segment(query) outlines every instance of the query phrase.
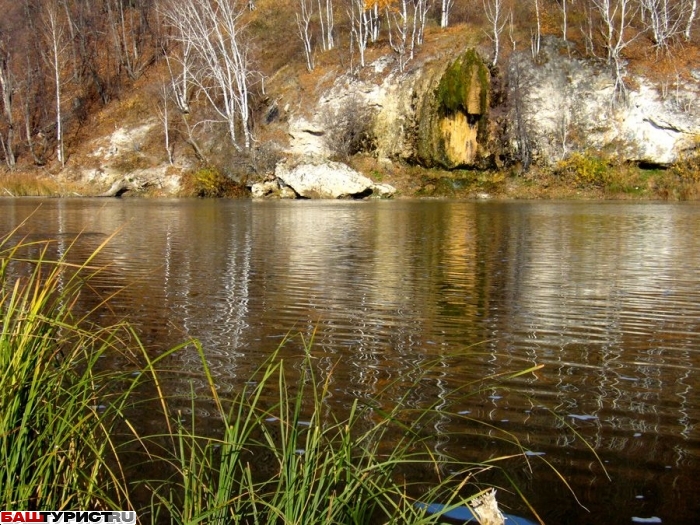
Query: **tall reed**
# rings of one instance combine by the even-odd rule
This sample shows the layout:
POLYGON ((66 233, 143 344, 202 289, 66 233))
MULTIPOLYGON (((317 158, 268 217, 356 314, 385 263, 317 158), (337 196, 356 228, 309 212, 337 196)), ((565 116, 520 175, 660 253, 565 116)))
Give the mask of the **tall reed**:
MULTIPOLYGON (((300 524, 440 523, 444 514, 463 506, 480 493, 477 474, 498 467, 499 462, 512 459, 512 455, 492 458, 482 463, 466 463, 455 458, 438 457, 434 450, 435 436, 422 431, 432 419, 445 415, 433 407, 409 409, 408 392, 390 408, 381 408, 380 401, 354 402, 340 417, 329 390, 332 373, 321 379, 314 369, 313 343, 307 342, 295 365, 296 380, 290 381, 290 364, 281 357, 280 346, 233 399, 220 398, 201 346, 194 344, 201 357, 203 373, 223 431, 220 437, 203 436, 193 403, 186 418, 168 406, 174 399, 162 398, 164 411, 173 429, 156 436, 141 436, 139 440, 165 443, 174 436, 174 453, 164 447, 157 459, 169 466, 170 477, 147 481, 153 499, 148 513, 154 523, 163 520, 179 524, 209 523, 300 524), (434 481, 428 484, 412 479, 411 472, 432 473, 434 481), (426 502, 440 502, 439 511, 428 515, 426 502)), ((502 431, 499 438, 512 444, 516 455, 526 458, 515 437, 502 431)), ((156 366, 149 367, 157 377, 156 366)))
POLYGON ((16 231, 0 239, 0 316, 2 323, 0 334, 0 508, 17 510, 87 508, 129 505, 126 481, 121 477, 111 432, 133 386, 119 372, 98 371, 97 363, 104 354, 122 346, 119 337, 130 337, 130 330, 125 324, 105 328, 82 326, 81 320, 75 318, 74 307, 86 276, 93 271, 89 260, 79 265, 70 264, 64 256, 52 261, 50 242, 16 241, 16 231), (121 390, 113 390, 118 381, 121 390))

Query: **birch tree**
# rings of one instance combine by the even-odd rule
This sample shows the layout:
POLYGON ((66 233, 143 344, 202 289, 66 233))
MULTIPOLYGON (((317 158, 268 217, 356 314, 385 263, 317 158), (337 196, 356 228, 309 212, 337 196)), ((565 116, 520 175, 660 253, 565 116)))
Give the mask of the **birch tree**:
POLYGON ((640 4, 647 27, 652 34, 654 46, 657 50, 661 50, 668 49, 669 45, 674 37, 680 35, 683 30, 684 4, 681 2, 672 2, 669 0, 640 0, 640 4))
POLYGON ((504 12, 503 0, 483 0, 484 10, 490 29, 487 35, 494 45, 494 56, 492 62, 492 67, 497 65, 500 48, 500 36, 508 20, 508 18, 504 12))
POLYGON ((389 26, 389 36, 390 46, 398 56, 399 62, 399 68, 403 73, 407 60, 406 56, 409 52, 412 59, 412 51, 413 47, 412 38, 409 44, 409 35, 412 35, 409 25, 409 17, 408 0, 399 0, 397 7, 389 6, 385 7, 386 16, 389 26))
POLYGON ((369 39, 369 34, 368 19, 366 15, 365 0, 350 0, 349 15, 351 26, 351 47, 356 44, 360 57, 360 66, 365 67, 365 51, 367 47, 369 39))
POLYGON ((9 53, 1 40, 0 43, 0 101, 2 104, 2 114, 6 131, 4 137, 0 136, 0 141, 2 141, 6 164, 11 169, 15 166, 16 160, 14 152, 14 129, 15 125, 13 115, 13 101, 14 89, 12 73, 9 68, 9 53))
POLYGON ((571 2, 573 5, 573 0, 561 0, 562 20, 562 37, 564 41, 567 41, 568 25, 568 4, 571 2))
POLYGON ((392 49, 399 56, 399 69, 403 71, 407 62, 414 58, 417 46, 422 45, 427 12, 429 8, 427 0, 395 0, 384 4, 385 17, 388 24, 390 45, 392 49))
POLYGON ((245 150, 252 146, 252 133, 250 127, 249 84, 252 73, 249 67, 247 52, 242 36, 239 21, 242 11, 233 3, 226 0, 172 0, 163 12, 167 21, 176 31, 176 38, 185 49, 188 45, 191 51, 194 71, 191 80, 227 126, 229 136, 234 147, 239 148, 237 140, 237 125, 242 130, 245 150))
POLYGON ((696 16, 697 12, 697 0, 689 0, 688 16, 686 25, 684 35, 686 41, 690 41, 692 25, 696 16))
POLYGON ((366 24, 371 42, 375 42, 378 40, 380 31, 380 3, 386 3, 386 0, 364 0, 364 10, 363 15, 366 19, 366 24))
POLYGON ((427 15, 430 9, 433 0, 413 0, 414 12, 414 16, 413 31, 415 36, 414 43, 419 46, 423 44, 427 15))
POLYGON ((323 49, 326 51, 333 49, 335 46, 333 31, 334 33, 334 23, 333 0, 325 0, 325 11, 322 0, 317 0, 318 4, 318 13, 321 30, 323 49))
POLYGON ((60 17, 58 5, 54 2, 50 1, 45 4, 42 19, 45 31, 45 37, 47 41, 48 52, 44 57, 53 74, 53 80, 55 92, 56 132, 56 139, 57 143, 56 150, 57 159, 60 163, 62 167, 65 165, 64 133, 63 126, 62 99, 62 70, 63 56, 66 49, 65 36, 65 27, 60 17))
POLYGON ((448 27, 449 23, 449 16, 455 0, 441 0, 441 13, 440 24, 442 28, 448 27))
POLYGON ((179 56, 168 52, 164 52, 165 59, 169 74, 169 81, 172 97, 178 110, 183 114, 187 114, 191 111, 189 104, 193 82, 194 74, 192 70, 194 65, 193 60, 192 41, 181 42, 179 56), (177 71, 173 62, 177 62, 179 66, 179 72, 177 71))
POLYGON ((630 23, 638 8, 631 0, 590 0, 600 16, 601 24, 601 33, 607 53, 607 62, 612 66, 615 79, 615 93, 624 97, 626 93, 626 86, 624 82, 624 60, 622 56, 623 50, 639 35, 629 33, 630 23))
POLYGON ((536 29, 535 33, 531 37, 531 49, 533 58, 537 58, 539 54, 540 50, 541 38, 541 17, 540 13, 539 0, 534 0, 535 13, 536 17, 536 29))
POLYGON ((312 0, 298 0, 297 8, 297 12, 295 13, 298 32, 298 34, 303 43, 307 69, 310 73, 314 68, 313 49, 311 41, 310 25, 313 12, 313 5, 312 0))
POLYGON ((165 82, 161 82, 159 96, 159 100, 156 109, 160 120, 163 125, 164 137, 164 145, 168 158, 169 165, 172 165, 174 161, 173 149, 173 145, 170 134, 170 111, 169 109, 171 97, 167 84, 165 82))
POLYGON ((138 79, 149 64, 153 62, 155 57, 144 54, 144 47, 148 24, 147 16, 148 6, 144 0, 134 0, 127 2, 120 0, 106 0, 107 14, 115 51, 119 59, 120 66, 126 70, 128 76, 133 80, 138 79))

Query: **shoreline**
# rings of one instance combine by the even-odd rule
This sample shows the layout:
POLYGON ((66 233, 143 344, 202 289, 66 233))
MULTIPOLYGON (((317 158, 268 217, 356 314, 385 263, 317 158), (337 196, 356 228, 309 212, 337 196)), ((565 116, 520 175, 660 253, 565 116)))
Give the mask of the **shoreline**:
MULTIPOLYGON (((569 201, 586 200, 679 202, 700 200, 700 172, 679 166, 665 168, 645 169, 632 165, 611 166, 602 180, 583 180, 578 172, 554 167, 533 167, 528 173, 517 173, 515 167, 498 171, 460 170, 448 171, 380 161, 373 158, 358 155, 347 160, 348 165, 376 182, 393 186, 397 190, 392 199, 448 199, 491 200, 562 200, 569 201)), ((28 197, 62 198, 66 197, 109 198, 99 185, 70 180, 43 170, 21 170, 0 172, 0 196, 9 198, 28 197)), ((183 184, 180 192, 173 194, 152 185, 138 191, 127 191, 119 198, 183 198, 200 197, 188 189, 186 182, 187 173, 183 173, 183 184)), ((229 188, 212 198, 237 198, 252 199, 250 192, 243 184, 234 184, 228 179, 229 188)))

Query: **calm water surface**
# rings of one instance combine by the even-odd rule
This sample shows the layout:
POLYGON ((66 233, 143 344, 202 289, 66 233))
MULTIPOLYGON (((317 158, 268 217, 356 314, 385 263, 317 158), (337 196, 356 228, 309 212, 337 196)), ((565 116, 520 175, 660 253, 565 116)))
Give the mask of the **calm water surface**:
MULTIPOLYGON (((413 386, 407 401, 418 406, 436 405, 514 433, 533 456, 531 470, 519 465, 511 472, 547 523, 632 523, 655 517, 668 525, 700 522, 700 240, 700 206, 694 204, 620 203, 517 203, 437 201, 357 202, 290 202, 127 200, 65 200, 1 199, 0 232, 5 232, 34 212, 22 231, 35 236, 55 236, 62 245, 83 231, 77 250, 87 253, 119 229, 100 259, 111 266, 95 282, 102 294, 127 286, 113 301, 114 314, 129 316, 152 345, 171 345, 193 336, 202 341, 222 391, 235 391, 290 332, 315 338, 314 354, 321 370, 332 370, 333 394, 340 410, 354 399, 400 396, 413 386), (486 376, 517 371, 535 365, 545 365, 536 373, 501 382, 456 406, 447 393, 486 376), (553 463, 570 482, 583 508, 541 460, 553 463), (608 477, 573 428, 591 445, 607 469, 608 477)), ((458 438, 473 423, 446 418, 435 423, 436 451, 478 460, 504 453, 493 438, 458 438)), ((184 371, 198 365, 196 353, 184 351, 176 357, 184 371)), ((515 514, 528 515, 504 490, 499 495, 515 514)))

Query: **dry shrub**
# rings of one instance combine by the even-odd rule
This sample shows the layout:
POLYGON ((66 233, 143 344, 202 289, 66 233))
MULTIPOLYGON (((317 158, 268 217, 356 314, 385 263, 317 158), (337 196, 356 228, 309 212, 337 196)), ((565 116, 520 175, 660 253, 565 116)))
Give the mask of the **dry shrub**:
POLYGON ((613 182, 614 178, 614 173, 612 164, 609 159, 594 153, 580 153, 576 152, 556 165, 555 172, 563 179, 570 182, 577 187, 584 188, 603 188, 613 182))
POLYGON ((355 97, 335 114, 327 113, 325 126, 329 131, 328 136, 329 142, 338 160, 345 161, 350 157, 358 153, 373 151, 376 147, 373 127, 374 121, 374 114, 361 99, 355 97))
POLYGON ((181 192, 182 196, 192 196, 208 198, 233 197, 239 197, 245 195, 245 188, 232 179, 224 175, 217 169, 213 167, 204 167, 192 172, 185 174, 182 178, 181 185, 182 189, 181 192))
POLYGON ((11 173, 0 176, 0 194, 6 196, 13 197, 36 196, 54 196, 62 194, 61 189, 55 181, 47 177, 40 177, 34 174, 11 173))

